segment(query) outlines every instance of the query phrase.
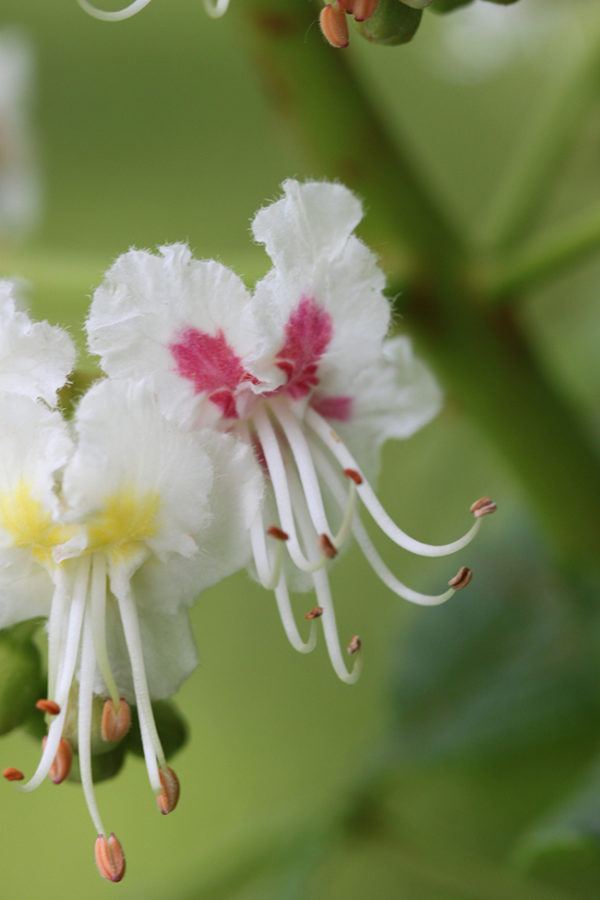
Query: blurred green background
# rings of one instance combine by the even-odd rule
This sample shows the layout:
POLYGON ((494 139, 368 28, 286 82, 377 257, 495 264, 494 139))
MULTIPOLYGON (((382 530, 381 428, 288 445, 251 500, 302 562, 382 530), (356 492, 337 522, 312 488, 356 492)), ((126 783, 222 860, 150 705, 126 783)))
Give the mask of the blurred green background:
MULTIPOLYGON (((142 762, 130 758, 120 776, 96 789, 105 821, 121 838, 128 860, 127 877, 117 889, 99 879, 93 861, 93 832, 79 787, 47 785, 24 797, 3 785, 1 863, 3 897, 102 897, 114 889, 131 898, 452 900, 591 898, 600 894, 600 776, 594 762, 600 741, 597 590, 590 575, 559 569, 518 485, 500 456, 462 413, 461 397, 450 395, 440 417, 412 440, 384 451, 380 494, 403 528, 428 541, 448 541, 468 526, 467 505, 483 493, 495 497, 500 510, 460 560, 476 571, 471 587, 441 610, 409 609, 378 584, 355 550, 347 554, 332 576, 342 637, 360 633, 364 648, 364 676, 352 689, 336 681, 322 646, 308 659, 294 653, 285 640, 272 597, 241 574, 202 595, 193 613, 202 664, 176 698, 190 726, 190 740, 173 762, 182 784, 181 805, 168 819, 158 815, 142 762)), ((132 20, 113 26, 89 19, 72 0, 3 0, 0 27, 20 28, 37 57, 33 111, 43 189, 41 219, 27 240, 1 247, 0 274, 26 278, 33 311, 79 334, 90 294, 113 259, 127 249, 187 239, 198 257, 216 257, 252 280, 266 269, 266 258, 249 239, 248 220, 288 176, 319 176, 282 132, 252 67, 240 1, 218 22, 205 16, 200 0, 157 0, 132 20)), ((442 19, 427 13, 413 43, 400 49, 370 46, 354 35, 348 53, 372 96, 453 216, 474 234, 535 110, 567 62, 598 38, 590 4, 526 0, 504 9, 477 0, 474 6, 442 19)), ((600 437, 600 260, 593 257, 526 298, 519 315, 540 364, 597 441, 600 437)), ((598 194, 600 102, 592 103, 543 210, 543 224, 550 225, 586 206, 598 194)), ((455 571, 454 561, 422 561, 385 546, 385 558, 413 586, 438 591, 455 571)), ((31 771, 39 752, 35 743, 18 731, 0 741, 1 763, 31 771)), ((305 41, 318 39, 316 21, 305 41)), ((300 596, 298 614, 312 604, 300 596)))

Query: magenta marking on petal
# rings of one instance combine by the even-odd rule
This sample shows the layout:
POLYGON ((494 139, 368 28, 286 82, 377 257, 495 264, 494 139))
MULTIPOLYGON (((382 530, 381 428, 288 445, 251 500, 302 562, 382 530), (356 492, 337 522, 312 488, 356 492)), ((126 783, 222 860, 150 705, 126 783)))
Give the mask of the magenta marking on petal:
POLYGON ((274 393, 285 391, 294 399, 305 397, 319 382, 317 364, 325 352, 331 341, 333 332, 331 317, 328 312, 318 305, 314 298, 303 296, 298 306, 291 314, 285 326, 285 343, 277 355, 275 364, 286 374, 287 384, 274 393))
POLYGON ((179 334, 178 339, 169 345, 179 375, 192 382, 196 394, 207 393, 210 400, 219 407, 224 417, 237 418, 235 399, 235 392, 241 382, 251 378, 245 370, 240 359, 228 344, 222 331, 213 336, 189 326, 179 334))
POLYGON ((353 412, 353 398, 349 396, 329 396, 317 394, 312 399, 310 404, 323 418, 346 422, 351 420, 353 412))

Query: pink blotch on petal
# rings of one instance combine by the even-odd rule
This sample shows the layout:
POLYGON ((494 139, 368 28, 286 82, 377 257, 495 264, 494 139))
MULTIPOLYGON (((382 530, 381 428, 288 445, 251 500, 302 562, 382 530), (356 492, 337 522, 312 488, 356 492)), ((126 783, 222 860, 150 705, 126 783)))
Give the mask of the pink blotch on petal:
POLYGON ((242 364, 240 359, 228 344, 222 331, 213 336, 189 326, 179 334, 178 339, 169 345, 179 375, 191 381, 196 394, 207 393, 210 400, 218 406, 225 417, 236 418, 235 392, 241 382, 251 379, 242 364))
POLYGON ((277 355, 276 364, 286 374, 287 382, 277 393, 284 391, 294 399, 304 398, 319 381, 317 374, 317 364, 331 342, 333 332, 331 317, 328 312, 318 305, 314 298, 303 296, 298 306, 292 313, 285 326, 285 343, 277 355))
POLYGON ((353 398, 349 396, 329 396, 316 394, 312 399, 310 404, 324 419, 331 419, 343 422, 351 421, 353 409, 353 398))

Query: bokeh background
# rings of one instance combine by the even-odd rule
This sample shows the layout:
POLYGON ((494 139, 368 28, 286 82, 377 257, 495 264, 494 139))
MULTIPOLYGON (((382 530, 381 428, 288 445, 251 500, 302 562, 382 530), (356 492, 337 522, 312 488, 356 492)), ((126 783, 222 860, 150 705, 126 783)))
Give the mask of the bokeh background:
MULTIPOLYGON (((347 554, 332 576, 342 636, 362 635, 365 667, 360 683, 350 689, 336 680, 321 645, 307 658, 288 647, 271 597, 241 573, 202 595, 192 615, 203 662, 176 699, 190 727, 189 741, 173 762, 182 784, 180 807, 167 819, 158 815, 142 762, 130 757, 120 776, 96 789, 105 820, 118 834, 128 855, 128 874, 118 889, 99 879, 93 861, 93 832, 78 785, 46 786, 22 797, 5 784, 2 789, 0 860, 4 898, 103 897, 115 889, 128 898, 352 900, 562 900, 597 897, 600 887, 600 721, 598 591, 591 572, 574 571, 554 554, 519 482, 499 451, 466 416, 460 396, 450 391, 442 415, 412 440, 385 448, 380 486, 387 507, 406 530, 428 541, 448 541, 468 527, 468 504, 479 495, 491 494, 500 506, 475 544, 461 555, 476 572, 471 586, 440 610, 411 609, 381 587, 355 550, 347 554)), ((125 249, 187 239, 198 257, 217 257, 252 281, 266 270, 266 257, 249 239, 248 220, 286 178, 323 175, 284 134, 252 64, 242 0, 220 21, 208 19, 199 0, 156 0, 140 15, 117 26, 91 20, 70 0, 3 0, 0 29, 25 42, 34 61, 29 101, 36 222, 1 235, 0 273, 24 279, 30 308, 78 337, 91 292, 112 260, 125 249)), ((525 0, 504 8, 479 1, 442 19, 427 13, 413 43, 401 48, 373 47, 354 35, 348 53, 374 103, 408 147, 435 193, 462 227, 475 234, 531 119, 575 58, 599 44, 600 21, 593 3, 525 0)), ((593 254, 521 300, 520 321, 540 365, 596 443, 600 440, 600 257, 593 254)), ((550 226, 595 201, 599 182, 600 101, 591 100, 544 203, 539 227, 550 226)), ((422 561, 380 544, 387 560, 413 586, 439 591, 455 570, 454 561, 422 561)), ((31 771, 40 750, 22 731, 0 739, 0 763, 31 771)), ((316 19, 304 41, 320 41, 316 19)), ((576 483, 580 473, 566 469, 563 477, 576 483)))

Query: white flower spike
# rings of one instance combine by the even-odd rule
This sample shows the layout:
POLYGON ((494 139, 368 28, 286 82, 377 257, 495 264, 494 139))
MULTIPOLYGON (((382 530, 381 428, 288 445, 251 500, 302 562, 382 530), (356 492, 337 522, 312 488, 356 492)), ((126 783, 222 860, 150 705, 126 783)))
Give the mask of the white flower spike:
MULTIPOLYGON (((106 11, 99 9, 87 0, 77 0, 83 10, 93 17, 105 21, 113 22, 120 21, 130 18, 135 15, 143 9, 149 4, 150 0, 135 0, 120 10, 116 11, 106 11)), ((214 18, 221 17, 227 11, 229 4, 229 0, 204 0, 205 9, 208 15, 214 18)))
POLYGON ((406 337, 386 339, 391 312, 383 292, 384 278, 371 251, 353 234, 362 216, 361 203, 341 184, 285 182, 283 198, 258 212, 252 225, 255 238, 265 246, 275 265, 250 295, 240 279, 219 263, 195 261, 186 245, 162 247, 158 256, 134 249, 117 260, 94 295, 88 323, 89 343, 110 376, 142 379, 156 394, 165 414, 187 428, 207 425, 236 434, 254 447, 270 485, 266 506, 251 529, 254 563, 259 582, 274 590, 287 637, 296 649, 306 653, 314 647, 316 621, 321 620, 331 661, 338 676, 348 684, 357 678, 358 668, 348 669, 341 652, 326 566, 353 534, 377 575, 396 594, 416 604, 440 604, 468 582, 467 576, 452 580, 450 589, 436 596, 423 595, 403 585, 389 570, 373 546, 356 512, 358 498, 391 541, 415 554, 432 557, 449 555, 463 549, 477 533, 483 512, 493 512, 492 500, 477 506, 474 524, 461 539, 437 547, 412 539, 388 517, 366 477, 376 471, 380 447, 388 437, 406 438, 431 419, 439 409, 441 395, 430 372, 414 355, 406 337), (312 629, 307 642, 300 636, 291 609, 287 588, 315 588, 319 614, 309 614, 312 629))
MULTIPOLYGON (((153 716, 151 700, 170 697, 198 663, 186 609, 202 589, 246 563, 249 553, 247 534, 262 494, 261 476, 251 450, 230 436, 201 431, 186 433, 173 427, 160 413, 155 400, 140 385, 104 382, 93 387, 79 404, 71 431, 57 414, 25 397, 0 396, 0 414, 6 427, 0 434, 0 625, 5 626, 40 614, 48 617, 48 696, 37 705, 52 718, 40 762, 32 778, 16 787, 25 793, 33 790, 49 775, 57 784, 68 775, 73 740, 79 756, 80 777, 88 809, 97 832, 96 861, 102 876, 117 881, 124 874, 124 857, 118 840, 105 830, 95 798, 92 780, 92 725, 95 697, 106 698, 100 727, 104 740, 119 740, 129 727, 129 703, 136 703, 148 778, 162 813, 173 811, 180 793, 176 776, 167 764, 153 716), (76 730, 67 730, 76 717, 76 730)), ((5 777, 19 782, 11 768, 5 777)))

